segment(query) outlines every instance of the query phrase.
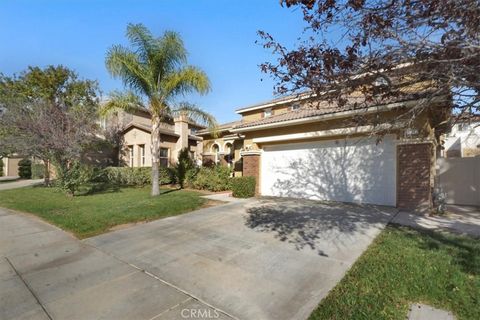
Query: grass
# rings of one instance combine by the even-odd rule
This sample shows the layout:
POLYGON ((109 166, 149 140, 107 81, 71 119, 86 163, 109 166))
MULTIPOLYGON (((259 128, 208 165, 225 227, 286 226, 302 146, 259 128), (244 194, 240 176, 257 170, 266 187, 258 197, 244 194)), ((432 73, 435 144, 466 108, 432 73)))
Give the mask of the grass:
POLYGON ((480 319, 480 240, 469 237, 435 232, 424 232, 402 227, 389 226, 374 242, 355 264, 342 280, 320 304, 309 319, 405 319, 411 303, 420 302, 451 311, 460 319, 480 319))
POLYGON ((0 191, 0 206, 8 208, 31 213, 63 229, 71 232, 79 238, 84 238, 96 235, 107 231, 114 226, 142 221, 147 221, 180 214, 196 209, 206 204, 207 200, 201 197, 199 192, 168 189, 162 189, 160 197, 149 197, 150 188, 120 188, 83 196, 69 197, 54 188, 36 187, 30 187, 10 190, 0 191))

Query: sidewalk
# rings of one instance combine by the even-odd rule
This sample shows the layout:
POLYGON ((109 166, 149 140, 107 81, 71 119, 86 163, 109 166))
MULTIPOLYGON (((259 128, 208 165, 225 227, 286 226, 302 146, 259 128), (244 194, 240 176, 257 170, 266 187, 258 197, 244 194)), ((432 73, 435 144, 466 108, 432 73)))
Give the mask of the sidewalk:
POLYGON ((463 234, 467 234, 476 237, 480 237, 480 208, 476 207, 450 205, 447 208, 447 213, 443 216, 432 216, 422 215, 406 212, 400 212, 392 219, 391 223, 394 223, 407 226, 432 230, 437 229, 443 229, 463 234))
MULTIPOLYGON (((2 190, 6 190, 24 187, 31 186, 39 184, 43 182, 43 179, 36 179, 34 180, 20 180, 9 182, 1 182, 0 185, 0 191, 2 190)), ((8 180, 4 178, 3 178, 2 180, 8 180)))

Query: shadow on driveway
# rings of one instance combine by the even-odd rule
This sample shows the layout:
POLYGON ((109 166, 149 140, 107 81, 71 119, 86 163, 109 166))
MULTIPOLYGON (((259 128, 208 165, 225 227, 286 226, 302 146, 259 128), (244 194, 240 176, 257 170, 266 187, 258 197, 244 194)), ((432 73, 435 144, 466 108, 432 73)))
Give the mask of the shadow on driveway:
POLYGON ((370 205, 364 205, 344 203, 282 198, 266 197, 260 200, 258 204, 247 209, 246 225, 255 230, 267 233, 273 233, 275 237, 281 241, 293 244, 298 251, 305 247, 318 251, 318 255, 329 256, 326 252, 320 249, 318 244, 336 240, 340 241, 347 236, 364 232, 374 225, 387 223, 396 211, 394 208, 370 205))

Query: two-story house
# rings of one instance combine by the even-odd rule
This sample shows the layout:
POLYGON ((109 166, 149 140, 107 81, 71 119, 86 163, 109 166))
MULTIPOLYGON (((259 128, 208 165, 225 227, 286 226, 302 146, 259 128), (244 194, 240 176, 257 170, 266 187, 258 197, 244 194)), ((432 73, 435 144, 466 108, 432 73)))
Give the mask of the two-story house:
MULTIPOLYGON (((140 110, 130 113, 119 111, 114 114, 104 121, 103 126, 106 130, 119 130, 120 136, 120 148, 119 153, 120 165, 132 167, 148 167, 152 165, 151 148, 151 113, 147 110, 140 110)), ((176 161, 179 151, 184 148, 189 148, 192 158, 199 162, 201 161, 201 151, 203 147, 202 142, 203 138, 196 134, 197 131, 206 128, 193 122, 185 116, 182 116, 162 123, 160 153, 160 165, 166 167, 170 166, 176 161)))
POLYGON ((310 199, 368 203, 409 208, 427 208, 431 207, 435 159, 439 143, 440 131, 435 127, 447 118, 450 112, 450 101, 448 96, 440 96, 432 101, 430 106, 414 116, 408 114, 421 100, 420 95, 408 94, 391 102, 379 104, 364 104, 361 108, 352 101, 343 106, 318 100, 314 95, 307 94, 285 97, 241 108, 235 112, 242 117, 238 121, 221 125, 215 137, 206 129, 198 133, 204 138, 203 149, 203 162, 227 163, 235 168, 235 175, 254 176, 257 181, 257 194, 265 196, 297 197, 310 199), (431 108, 438 108, 445 111, 443 117, 438 117, 439 111, 431 112, 431 108), (408 126, 400 119, 414 119, 408 126), (381 132, 381 139, 371 134, 381 132))

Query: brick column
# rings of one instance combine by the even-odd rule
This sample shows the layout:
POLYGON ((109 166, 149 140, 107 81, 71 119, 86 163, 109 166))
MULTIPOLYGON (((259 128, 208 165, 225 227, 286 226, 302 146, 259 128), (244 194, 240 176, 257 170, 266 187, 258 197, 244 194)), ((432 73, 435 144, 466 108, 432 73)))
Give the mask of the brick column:
POLYGON ((243 158, 243 169, 242 176, 251 176, 255 177, 256 181, 256 189, 255 191, 256 195, 260 195, 260 158, 261 154, 260 151, 246 151, 241 154, 243 158))
POLYGON ((429 142, 425 143, 419 143, 399 144, 397 147, 397 207, 404 209, 411 210, 420 213, 428 213, 432 207, 432 183, 433 145, 429 142))

